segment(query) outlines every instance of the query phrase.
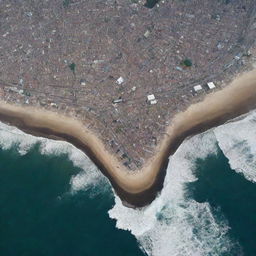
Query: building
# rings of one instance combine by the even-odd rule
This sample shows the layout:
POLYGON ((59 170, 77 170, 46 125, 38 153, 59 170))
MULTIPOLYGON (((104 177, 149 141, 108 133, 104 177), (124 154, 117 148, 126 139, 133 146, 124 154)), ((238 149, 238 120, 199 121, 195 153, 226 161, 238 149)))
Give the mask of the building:
POLYGON ((194 91, 197 92, 201 91, 202 90, 202 86, 201 85, 198 85, 194 86, 194 91))
POLYGON ((123 77, 119 77, 116 81, 116 83, 120 85, 124 82, 124 78, 123 77))
POLYGON ((155 98, 154 94, 149 94, 151 95, 147 95, 147 101, 152 105, 156 104, 157 102, 156 98, 155 98))
POLYGON ((215 84, 212 82, 208 82, 210 83, 207 83, 208 88, 212 90, 212 89, 216 88, 215 84))
POLYGON ((117 99, 116 99, 111 102, 114 104, 115 104, 123 102, 123 99, 121 98, 117 99))
POLYGON ((157 100, 154 100, 150 101, 150 104, 153 105, 157 103, 157 100))

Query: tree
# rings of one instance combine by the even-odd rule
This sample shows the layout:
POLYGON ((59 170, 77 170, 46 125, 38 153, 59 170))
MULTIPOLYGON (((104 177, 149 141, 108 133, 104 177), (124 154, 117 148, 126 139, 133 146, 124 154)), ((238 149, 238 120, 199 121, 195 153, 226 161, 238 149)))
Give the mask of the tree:
POLYGON ((75 65, 75 63, 71 63, 69 66, 69 67, 74 74, 75 74, 76 63, 75 65))
POLYGON ((192 65, 192 61, 190 59, 186 59, 182 61, 181 64, 182 65, 187 67, 191 67, 192 65))

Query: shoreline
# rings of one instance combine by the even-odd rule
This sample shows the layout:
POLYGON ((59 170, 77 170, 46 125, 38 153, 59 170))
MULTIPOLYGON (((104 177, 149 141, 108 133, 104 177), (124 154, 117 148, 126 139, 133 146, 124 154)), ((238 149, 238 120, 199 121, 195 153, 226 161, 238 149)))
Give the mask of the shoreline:
POLYGON ((173 154, 184 140, 188 137, 202 132, 222 124, 229 120, 246 113, 256 107, 256 69, 238 76, 231 83, 221 90, 212 93, 206 96, 204 100, 198 103, 190 105, 186 111, 176 114, 167 128, 164 136, 156 148, 155 153, 145 164, 140 170, 132 171, 128 171, 117 159, 114 155, 109 153, 102 142, 94 133, 83 126, 82 122, 60 114, 31 107, 22 107, 0 102, 0 121, 13 125, 27 133, 37 136, 43 136, 51 139, 66 140, 84 152, 110 181, 116 192, 127 206, 143 207, 153 201, 159 191, 162 189, 165 175, 169 160, 169 156, 173 154))

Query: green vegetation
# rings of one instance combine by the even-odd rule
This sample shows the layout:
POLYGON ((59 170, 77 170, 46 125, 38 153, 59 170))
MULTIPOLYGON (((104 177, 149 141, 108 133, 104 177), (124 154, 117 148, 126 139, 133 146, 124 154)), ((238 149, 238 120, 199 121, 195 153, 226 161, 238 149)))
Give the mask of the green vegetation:
POLYGON ((190 59, 186 59, 182 61, 181 64, 182 65, 186 67, 191 67, 192 65, 192 61, 190 59))
POLYGON ((69 66, 70 70, 75 74, 76 63, 75 65, 75 63, 71 63, 69 66))
POLYGON ((144 6, 151 9, 152 8, 161 0, 147 0, 144 6))
POLYGON ((70 7, 69 6, 71 2, 71 0, 64 0, 63 3, 64 8, 70 7))

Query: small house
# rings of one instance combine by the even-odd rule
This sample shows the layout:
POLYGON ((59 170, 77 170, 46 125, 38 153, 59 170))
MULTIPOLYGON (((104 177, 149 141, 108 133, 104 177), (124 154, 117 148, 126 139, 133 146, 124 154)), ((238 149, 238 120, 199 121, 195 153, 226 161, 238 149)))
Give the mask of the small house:
POLYGON ((208 82, 210 83, 207 83, 208 88, 211 90, 217 87, 215 85, 213 82, 208 82))
POLYGON ((116 83, 120 85, 124 82, 124 78, 123 77, 119 77, 116 81, 116 83))
POLYGON ((154 94, 149 94, 151 95, 147 95, 147 101, 152 105, 156 104, 157 102, 156 98, 155 98, 154 94))
POLYGON ((117 99, 116 99, 111 102, 114 104, 115 104, 123 102, 123 99, 121 98, 117 99))
POLYGON ((147 96, 147 100, 150 101, 155 100, 155 98, 154 94, 151 94, 147 96))
POLYGON ((202 86, 201 85, 198 85, 194 86, 194 91, 197 92, 201 91, 202 90, 202 86))

